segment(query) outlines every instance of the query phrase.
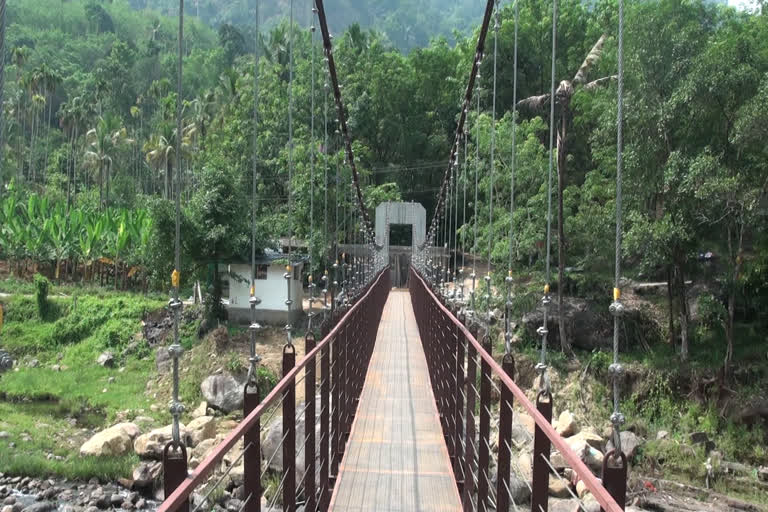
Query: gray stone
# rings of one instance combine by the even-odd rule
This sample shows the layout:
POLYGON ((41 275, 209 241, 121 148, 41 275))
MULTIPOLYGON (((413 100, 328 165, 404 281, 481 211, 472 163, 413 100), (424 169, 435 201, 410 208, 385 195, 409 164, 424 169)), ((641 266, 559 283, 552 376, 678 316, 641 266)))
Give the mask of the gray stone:
POLYGON ((212 375, 206 378, 201 384, 201 391, 203 396, 211 407, 227 413, 242 409, 243 403, 243 389, 242 384, 235 379, 231 374, 223 373, 222 374, 212 375))
MULTIPOLYGON (((622 431, 620 434, 622 449, 627 458, 631 460, 636 454, 638 449, 644 442, 644 440, 630 431, 622 431)), ((614 448, 612 439, 608 441, 606 448, 606 452, 611 452, 614 448)))
POLYGON ((159 347, 156 352, 155 360, 156 364, 157 371, 162 374, 167 373, 171 369, 172 365, 172 359, 170 353, 166 347, 159 347))
POLYGON ((668 431, 662 430, 661 430, 657 432, 656 439, 658 440, 662 440, 668 438, 669 435, 668 431))
POLYGON ((134 481, 134 485, 139 488, 155 487, 155 484, 159 484, 160 479, 162 475, 163 469, 161 462, 142 462, 133 470, 132 477, 134 481))
POLYGON ((114 355, 110 352, 104 352, 98 357, 97 362, 100 365, 104 367, 112 367, 114 364, 114 355))
POLYGON ((44 501, 28 506, 23 509, 23 512, 48 512, 57 509, 57 506, 54 502, 44 501))

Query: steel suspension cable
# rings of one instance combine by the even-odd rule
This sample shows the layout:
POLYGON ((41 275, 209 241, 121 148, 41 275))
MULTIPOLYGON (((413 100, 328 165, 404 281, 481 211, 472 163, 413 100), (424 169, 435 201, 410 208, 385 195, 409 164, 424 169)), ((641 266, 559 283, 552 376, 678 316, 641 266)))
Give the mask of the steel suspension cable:
MULTIPOLYGON (((6 17, 6 0, 0 0, 0 106, 3 105, 5 77, 5 61, 6 53, 5 49, 6 17)), ((5 118, 4 109, 0 114, 0 197, 4 189, 3 182, 5 144, 5 118)))
POLYGON ((310 28, 311 38, 311 104, 310 127, 311 136, 310 155, 310 223, 308 253, 309 258, 308 263, 309 268, 308 272, 309 292, 308 331, 312 332, 312 323, 314 315, 313 308, 315 300, 315 296, 314 292, 316 287, 313 278, 314 217, 315 174, 315 147, 316 143, 315 134, 315 28, 313 21, 315 9, 313 5, 313 0, 310 0, 310 28))
POLYGON ((616 224, 615 247, 615 277, 613 302, 609 308, 614 317, 613 348, 613 363, 609 366, 609 371, 612 377, 613 395, 613 412, 610 417, 613 429, 614 446, 617 454, 622 454, 620 431, 626 417, 620 412, 620 399, 619 382, 624 370, 619 361, 619 341, 620 319, 624 311, 624 307, 620 300, 621 296, 620 284, 621 276, 622 219, 623 132, 624 59, 624 5, 623 0, 618 0, 618 87, 617 110, 617 164, 616 187, 616 224))
MULTIPOLYGON (((454 187, 454 214, 452 236, 453 234, 453 274, 452 272, 453 288, 452 292, 454 299, 458 299, 457 284, 458 286, 458 272, 459 268, 458 261, 458 222, 459 200, 459 182, 461 174, 460 153, 457 156, 457 162, 455 166, 454 187)), ((461 143, 461 139, 459 139, 459 144, 461 143)))
MULTIPOLYGON (((466 216, 467 194, 468 168, 467 145, 468 147, 468 133, 466 129, 463 133, 464 153, 464 164, 462 169, 463 187, 463 202, 462 227, 466 227, 466 216)), ((466 234, 463 234, 461 245, 462 259, 461 268, 459 272, 460 280, 460 297, 463 302, 464 296, 464 275, 466 263, 466 234)))
POLYGON ((493 65, 492 109, 491 130, 490 159, 489 202, 489 228, 488 251, 488 269, 485 279, 487 288, 486 293, 487 326, 488 332, 490 332, 491 318, 491 303, 493 296, 491 279, 493 240, 494 233, 493 222, 494 177, 495 172, 496 116, 497 84, 498 31, 499 29, 499 0, 495 0, 494 21, 494 42, 493 65))
POLYGON ((294 231, 293 220, 293 205, 292 182, 294 162, 293 121, 293 75, 294 71, 293 58, 294 6, 294 1, 290 0, 289 35, 289 74, 288 91, 289 95, 288 116, 288 129, 289 133, 288 150, 289 165, 288 166, 288 229, 289 233, 288 242, 288 264, 284 275, 287 285, 287 298, 285 302, 288 314, 287 323, 285 327, 287 338, 287 345, 292 347, 292 297, 291 297, 293 274, 292 248, 294 231))
POLYGON ((178 56, 177 69, 176 133, 175 150, 176 168, 177 172, 175 198, 175 239, 174 248, 175 268, 172 274, 172 298, 168 304, 173 312, 174 336, 174 341, 169 350, 173 363, 172 376, 173 380, 172 401, 169 409, 173 419, 172 428, 172 439, 175 446, 181 446, 180 433, 180 418, 184 411, 184 407, 179 398, 179 360, 183 352, 180 342, 179 326, 182 303, 179 299, 181 274, 180 237, 180 225, 181 209, 180 205, 182 156, 181 152, 182 134, 183 40, 184 18, 184 0, 179 0, 178 56))
POLYGON ((479 215, 478 201, 479 197, 479 178, 480 156, 479 144, 480 128, 479 118, 480 114, 480 90, 478 87, 477 96, 477 109, 476 126, 475 147, 476 151, 474 185, 474 200, 473 204, 474 214, 474 226, 472 256, 473 264, 473 268, 471 276, 472 281, 471 298, 471 310, 474 315, 476 311, 476 280, 477 274, 476 270, 477 254, 478 225, 479 215))
POLYGON ((505 332, 505 350, 506 354, 511 354, 512 326, 511 314, 512 316, 513 282, 514 238, 515 187, 516 154, 517 111, 516 113, 517 96, 518 41, 519 11, 519 0, 516 0, 514 7, 514 39, 513 62, 513 115, 512 138, 511 171, 510 198, 510 229, 509 236, 510 240, 509 251, 508 274, 506 279, 508 291, 507 289, 505 332))
POLYGON ((256 306, 262 301, 255 296, 256 272, 256 227, 257 205, 258 145, 258 130, 259 66, 260 53, 259 36, 260 25, 259 20, 259 0, 255 1, 255 28, 256 40, 254 74, 254 95, 253 118, 254 128, 253 145, 252 180, 251 237, 251 280, 249 304, 251 311, 251 323, 249 327, 250 348, 249 367, 246 384, 255 383, 256 366, 260 359, 256 353, 256 334, 261 327, 256 321, 256 306))
POLYGON ((329 154, 328 142, 329 144, 328 129, 328 93, 329 89, 328 78, 327 76, 324 83, 324 97, 323 101, 324 117, 324 140, 323 144, 324 164, 324 252, 325 270, 323 276, 323 296, 324 314, 327 314, 329 307, 327 299, 329 280, 329 271, 328 264, 331 257, 329 244, 330 238, 329 239, 328 217, 329 213, 328 208, 328 194, 329 184, 328 180, 329 168, 328 162, 329 154))
POLYGON ((542 300, 543 310, 543 325, 537 330, 542 339, 541 345, 540 360, 536 367, 540 375, 540 380, 539 384, 540 390, 549 393, 549 382, 546 374, 547 370, 548 313, 551 300, 549 293, 550 289, 551 270, 550 268, 551 246, 552 191, 554 138, 555 112, 555 80, 557 28, 557 0, 553 0, 552 37, 551 76, 550 109, 549 151, 548 172, 547 205, 546 259, 545 264, 546 281, 542 300))

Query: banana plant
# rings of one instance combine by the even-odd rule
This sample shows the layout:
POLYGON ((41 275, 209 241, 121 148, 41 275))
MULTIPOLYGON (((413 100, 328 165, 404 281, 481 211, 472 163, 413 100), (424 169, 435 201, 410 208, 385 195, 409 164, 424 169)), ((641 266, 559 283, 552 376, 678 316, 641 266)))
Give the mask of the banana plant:
POLYGON ((84 230, 81 231, 79 238, 79 254, 85 265, 84 279, 88 280, 89 270, 95 260, 98 256, 102 239, 102 235, 104 230, 104 223, 103 218, 97 218, 94 216, 84 223, 84 230))
POLYGON ((61 263, 66 257, 69 252, 72 239, 71 226, 66 211, 64 203, 58 203, 49 216, 45 221, 43 230, 51 246, 52 254, 55 260, 55 279, 59 281, 61 263))

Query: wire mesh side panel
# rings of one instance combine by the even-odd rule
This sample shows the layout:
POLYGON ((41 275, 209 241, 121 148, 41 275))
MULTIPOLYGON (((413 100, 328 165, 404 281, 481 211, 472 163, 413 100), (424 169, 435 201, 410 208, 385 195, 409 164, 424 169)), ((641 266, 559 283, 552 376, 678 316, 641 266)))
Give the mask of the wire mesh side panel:
POLYGON ((604 461, 609 468, 602 473, 618 480, 626 480, 625 461, 609 462, 610 454, 602 455, 600 441, 585 433, 565 439, 552 427, 552 414, 555 404, 551 393, 539 393, 533 404, 514 382, 515 360, 511 353, 503 356, 500 363, 492 358, 491 341, 486 335, 478 342, 480 329, 475 323, 466 328, 460 312, 456 314, 415 270, 411 269, 409 281, 413 305, 446 438, 446 444, 452 457, 455 478, 464 511, 489 512, 493 510, 547 512, 551 496, 570 500, 573 510, 591 510, 598 506, 616 512, 623 509, 624 499, 606 479, 605 485, 596 478, 604 461))
POLYGON ((361 290, 353 305, 339 312, 338 322, 322 326, 323 341, 317 342, 311 332, 305 336, 305 356, 298 360, 295 346, 288 344, 283 348, 282 379, 265 397, 254 382, 244 386, 243 405, 244 420, 188 474, 184 471, 168 475, 178 479, 176 490, 160 505, 158 512, 191 512, 203 512, 221 505, 234 512, 258 512, 270 510, 327 512, 336 475, 334 465, 344 454, 344 435, 351 426, 375 342, 382 311, 390 289, 389 272, 385 269, 361 290), (301 391, 305 400, 296 400, 301 391))

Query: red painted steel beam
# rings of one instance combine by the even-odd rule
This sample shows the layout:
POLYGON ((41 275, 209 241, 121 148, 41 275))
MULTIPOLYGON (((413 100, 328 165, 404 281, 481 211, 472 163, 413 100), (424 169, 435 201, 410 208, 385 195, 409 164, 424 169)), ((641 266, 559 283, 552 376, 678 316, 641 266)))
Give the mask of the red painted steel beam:
POLYGON ((313 350, 304 356, 298 364, 291 369, 256 408, 241 422, 228 435, 211 453, 160 506, 157 512, 175 512, 181 505, 187 501, 197 486, 203 483, 207 477, 218 465, 227 453, 232 449, 239 439, 243 437, 260 418, 267 408, 279 399, 290 385, 292 385, 298 373, 304 369, 325 348, 340 331, 343 326, 371 295, 377 288, 389 271, 388 267, 381 272, 372 286, 368 290, 352 307, 337 324, 313 350))
POLYGON ((596 500, 606 512, 623 512, 623 510, 586 465, 555 430, 552 426, 529 400, 525 394, 493 358, 481 345, 470 332, 437 298, 420 275, 414 269, 413 272, 420 284, 426 291, 428 295, 438 307, 464 335, 468 341, 477 351, 485 363, 489 365, 492 371, 511 392, 526 411, 534 420, 536 424, 545 434, 567 462, 585 484, 596 500))

